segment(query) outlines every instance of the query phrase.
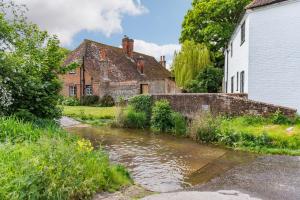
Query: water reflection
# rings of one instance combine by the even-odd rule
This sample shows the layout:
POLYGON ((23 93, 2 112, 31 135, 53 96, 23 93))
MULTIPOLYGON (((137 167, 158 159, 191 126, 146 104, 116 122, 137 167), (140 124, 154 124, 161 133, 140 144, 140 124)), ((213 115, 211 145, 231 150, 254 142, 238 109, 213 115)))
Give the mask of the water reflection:
POLYGON ((238 164, 251 160, 255 156, 245 153, 229 151, 225 149, 209 146, 197 144, 189 139, 176 138, 165 135, 156 135, 145 131, 135 130, 117 129, 89 127, 83 127, 79 128, 73 128, 69 130, 83 137, 91 140, 96 147, 100 145, 108 151, 111 161, 116 163, 120 163, 126 166, 130 171, 136 183, 140 184, 151 191, 162 192, 172 191, 205 182, 231 168, 238 164))

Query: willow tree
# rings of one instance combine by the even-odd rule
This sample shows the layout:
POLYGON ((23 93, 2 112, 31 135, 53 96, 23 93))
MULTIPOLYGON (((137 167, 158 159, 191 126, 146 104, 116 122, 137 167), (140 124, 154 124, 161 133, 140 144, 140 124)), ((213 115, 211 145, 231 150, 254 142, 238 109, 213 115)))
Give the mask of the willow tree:
POLYGON ((202 44, 198 44, 192 41, 186 41, 182 44, 182 48, 180 52, 175 52, 175 53, 172 65, 172 69, 175 76, 176 84, 180 87, 185 88, 190 82, 190 81, 194 80, 201 70, 206 66, 210 64, 211 64, 210 53, 210 52, 206 46, 202 44))

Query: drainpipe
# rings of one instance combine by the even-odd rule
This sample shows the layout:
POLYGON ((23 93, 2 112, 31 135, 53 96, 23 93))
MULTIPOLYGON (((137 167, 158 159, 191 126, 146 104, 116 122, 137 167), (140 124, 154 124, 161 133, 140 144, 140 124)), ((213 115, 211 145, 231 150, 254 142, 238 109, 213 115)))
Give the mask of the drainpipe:
POLYGON ((229 56, 229 50, 227 45, 226 54, 226 59, 227 57, 226 62, 226 84, 225 82, 226 89, 225 90, 227 94, 228 92, 228 69, 229 59, 228 61, 229 57, 228 54, 229 56))

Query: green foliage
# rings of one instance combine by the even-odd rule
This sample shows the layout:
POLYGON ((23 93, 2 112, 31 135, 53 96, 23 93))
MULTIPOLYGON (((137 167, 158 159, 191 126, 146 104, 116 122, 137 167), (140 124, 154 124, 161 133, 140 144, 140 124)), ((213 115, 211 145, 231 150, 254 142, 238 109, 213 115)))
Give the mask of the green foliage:
POLYGON ((126 128, 137 128, 142 129, 146 128, 148 124, 147 117, 145 112, 138 112, 130 108, 127 113, 124 124, 126 128))
POLYGON ((26 123, 21 120, 14 118, 1 117, 0 120, 0 143, 6 142, 15 143, 27 141, 34 142, 38 140, 41 136, 45 135, 53 137, 65 137, 66 135, 64 132, 60 131, 58 127, 54 122, 42 120, 42 122, 38 120, 33 122, 26 122, 26 123), (44 125, 43 122, 47 122, 44 125), (44 128, 39 128, 39 127, 43 127, 44 128))
POLYGON ((150 121, 152 108, 152 101, 151 96, 147 95, 139 95, 134 97, 133 97, 129 100, 129 104, 135 111, 140 112, 145 112, 149 121, 150 121))
POLYGON ((111 107, 115 105, 115 101, 114 101, 113 97, 110 96, 110 95, 106 95, 102 97, 100 101, 100 105, 103 107, 111 107))
POLYGON ((172 110, 170 105, 168 101, 166 100, 159 100, 161 101, 156 101, 152 109, 151 126, 152 130, 159 132, 168 132, 171 130, 172 130, 173 125, 172 118, 172 110))
POLYGON ((176 135, 179 136, 185 136, 187 132, 187 123, 185 119, 181 114, 177 112, 173 112, 172 114, 172 118, 173 126, 171 132, 176 135))
POLYGON ((193 121, 192 121, 190 129, 190 136, 196 140, 198 140, 205 143, 213 143, 218 141, 218 130, 220 126, 220 118, 212 115, 208 112, 200 112, 200 114, 199 112, 193 121))
POLYGON ((78 106, 80 105, 80 101, 76 98, 72 97, 67 97, 63 98, 63 99, 61 103, 61 105, 68 106, 78 106))
POLYGON ((207 45, 213 53, 216 60, 216 65, 221 68, 223 66, 224 60, 223 51, 229 40, 234 30, 236 25, 239 21, 240 17, 244 10, 245 6, 249 4, 252 0, 194 0, 192 4, 192 9, 189 10, 185 17, 183 22, 180 40, 182 43, 187 40, 192 40, 198 43, 203 43, 207 45))
POLYGON ((279 124, 273 123, 273 118, 265 118, 257 116, 249 116, 230 118, 226 118, 214 117, 209 114, 207 115, 200 114, 197 118, 194 119, 190 128, 190 136, 193 138, 202 142, 216 143, 223 144, 230 147, 241 149, 245 149, 257 152, 274 153, 297 155, 300 155, 300 127, 295 124, 285 124, 287 123, 279 124), (291 125, 294 129, 289 130, 291 125))
POLYGON ((108 157, 101 151, 90 151, 90 142, 83 147, 76 143, 68 143, 63 140, 42 139, 35 143, 27 143, 12 145, 8 143, 0 146, 0 161, 2 178, 0 180, 1 187, 0 190, 0 199, 6 200, 21 199, 83 199, 92 198, 92 195, 101 191, 113 191, 119 189, 122 185, 126 185, 130 184, 130 179, 128 173, 121 167, 109 165, 108 157))
POLYGON ((82 96, 80 100, 80 104, 84 106, 94 105, 98 103, 99 101, 99 96, 93 95, 90 95, 86 96, 82 96))
POLYGON ((24 121, 31 122, 37 120, 37 117, 28 111, 29 110, 22 109, 18 110, 14 115, 15 117, 24 121))
POLYGON ((61 89, 61 83, 58 76, 63 71, 61 67, 65 54, 63 50, 59 46, 59 42, 56 36, 50 36, 44 31, 40 31, 36 25, 27 23, 23 14, 24 9, 8 2, 1 1, 0 26, 1 24, 0 35, 0 64, 1 68, 0 73, 0 92, 5 94, 4 98, 1 96, 0 104, 0 108, 4 108, 2 111, 4 115, 11 115, 21 109, 26 110, 35 115, 41 118, 57 118, 61 115, 61 111, 57 106, 60 97, 59 93, 61 89))
POLYGON ((188 92, 195 93, 216 93, 220 91, 222 83, 223 75, 223 70, 209 65, 205 67, 200 71, 195 80, 193 80, 188 84, 186 88, 188 92))
POLYGON ((107 155, 100 150, 94 150, 90 142, 85 140, 79 140, 75 137, 70 136, 51 121, 46 121, 35 123, 25 123, 14 118, 0 118, 0 186, 0 199, 6 200, 33 199, 90 199, 96 192, 107 191, 114 191, 123 186, 131 184, 131 180, 127 171, 121 166, 110 165, 107 155))
POLYGON ((276 111, 271 118, 273 124, 290 124, 292 123, 291 119, 290 119, 284 115, 283 116, 282 112, 278 111, 276 111))
POLYGON ((190 81, 196 78, 197 74, 206 66, 210 64, 211 64, 210 55, 210 53, 206 46, 201 44, 197 44, 191 41, 186 41, 182 44, 182 48, 179 54, 175 53, 174 59, 172 65, 172 69, 175 76, 175 80, 177 85, 181 87, 185 88, 190 81))

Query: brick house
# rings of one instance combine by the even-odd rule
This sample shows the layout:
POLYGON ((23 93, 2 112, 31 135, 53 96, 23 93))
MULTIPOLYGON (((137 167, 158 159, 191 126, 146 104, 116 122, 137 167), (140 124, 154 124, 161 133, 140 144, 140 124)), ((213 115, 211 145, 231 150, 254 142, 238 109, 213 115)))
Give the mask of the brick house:
POLYGON ((128 98, 135 95, 142 94, 173 94, 177 91, 174 79, 171 74, 166 68, 165 56, 161 56, 161 60, 158 62, 154 57, 135 52, 134 51, 134 41, 126 36, 122 39, 122 48, 115 47, 88 40, 84 40, 79 47, 69 54, 64 64, 66 65, 76 61, 80 66, 75 70, 61 76, 63 84, 62 96, 70 97, 68 96, 79 98, 86 95, 95 95, 102 97, 105 95, 111 95, 116 101, 118 97, 128 98))

